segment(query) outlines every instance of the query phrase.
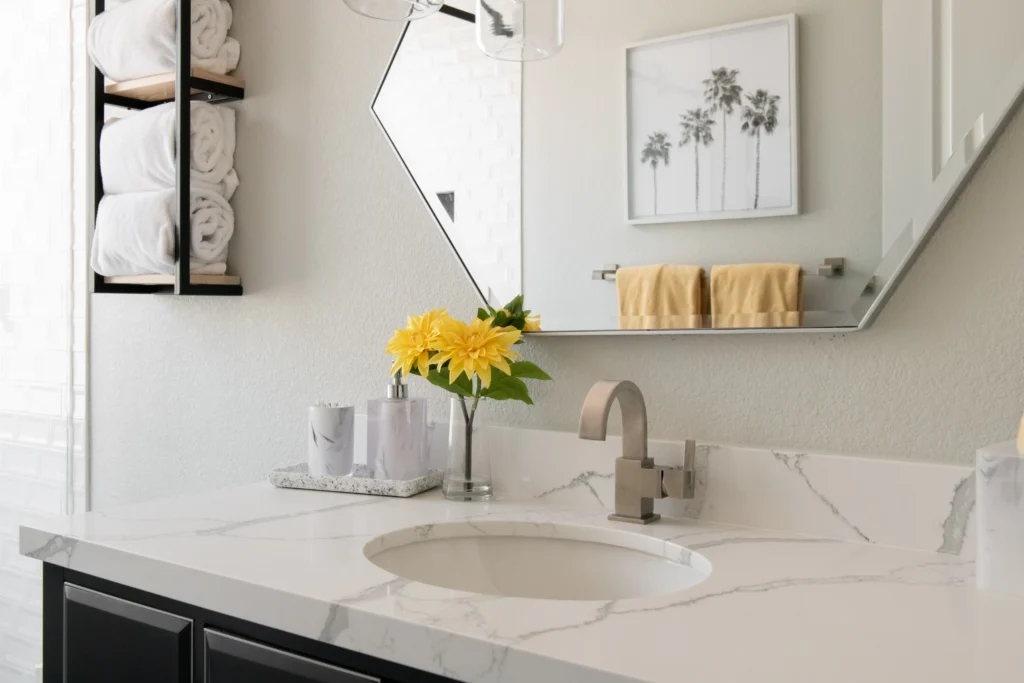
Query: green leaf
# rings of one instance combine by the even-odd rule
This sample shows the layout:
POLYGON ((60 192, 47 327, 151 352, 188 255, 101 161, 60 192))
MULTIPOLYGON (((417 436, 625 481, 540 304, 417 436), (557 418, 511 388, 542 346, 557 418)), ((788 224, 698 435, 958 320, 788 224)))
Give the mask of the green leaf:
POLYGON ((504 307, 513 316, 517 316, 523 313, 524 297, 521 293, 520 295, 516 297, 504 307))
MULTIPOLYGON (((455 382, 450 385, 457 387, 461 390, 459 395, 464 395, 470 397, 474 395, 473 384, 470 378, 465 374, 461 374, 455 382)), ((450 374, 447 367, 442 370, 447 378, 450 374)))
POLYGON ((492 317, 491 313, 486 309, 482 308, 478 308, 477 318, 482 321, 486 321, 492 317))
POLYGON ((450 376, 448 368, 442 368, 440 369, 432 369, 426 379, 432 384, 458 396, 469 397, 473 396, 471 383, 468 378, 464 374, 459 377, 454 384, 450 382, 450 376))
POLYGON ((493 387, 491 389, 487 389, 482 392, 481 396, 490 400, 497 401, 504 401, 511 400, 511 396, 505 392, 493 387))
POLYGON ((510 318, 504 311, 498 311, 495 315, 493 320, 492 327, 503 327, 508 326, 510 318))
POLYGON ((512 371, 512 376, 520 378, 548 381, 552 379, 547 373, 534 363, 527 361, 519 361, 509 364, 512 371))
POLYGON ((521 379, 509 376, 499 372, 493 372, 492 377, 491 386, 482 392, 481 396, 494 400, 504 401, 505 400, 515 400, 523 402, 529 405, 533 405, 527 386, 521 379))

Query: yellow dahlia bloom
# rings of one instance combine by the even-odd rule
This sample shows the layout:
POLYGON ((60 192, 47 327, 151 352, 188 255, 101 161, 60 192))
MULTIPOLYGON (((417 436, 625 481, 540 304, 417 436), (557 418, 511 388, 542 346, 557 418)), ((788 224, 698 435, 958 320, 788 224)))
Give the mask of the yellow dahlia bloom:
POLYGON ((395 362, 391 370, 392 375, 401 370, 405 376, 409 376, 414 364, 424 378, 429 372, 430 362, 434 344, 439 337, 441 324, 449 319, 447 309, 436 309, 421 316, 408 318, 406 329, 397 330, 385 349, 386 353, 395 356, 395 362))
POLYGON ((540 315, 531 315, 525 320, 524 332, 541 332, 541 319, 540 315))
POLYGON ((483 387, 490 388, 492 368, 496 368, 507 374, 512 374, 508 361, 519 356, 510 348, 521 338, 521 332, 512 327, 498 328, 491 327, 493 320, 474 320, 468 324, 448 317, 439 327, 440 333, 432 347, 439 352, 432 360, 433 364, 439 365, 449 362, 450 381, 454 383, 463 373, 472 381, 475 376, 479 376, 483 387))

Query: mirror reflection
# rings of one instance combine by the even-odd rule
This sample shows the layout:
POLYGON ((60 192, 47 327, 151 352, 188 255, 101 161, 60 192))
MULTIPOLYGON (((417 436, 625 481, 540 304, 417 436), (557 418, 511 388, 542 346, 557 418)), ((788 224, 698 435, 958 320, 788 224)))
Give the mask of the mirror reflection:
POLYGON ((1024 9, 1009 0, 861 0, 857 2, 724 0, 703 4, 606 0, 568 0, 566 20, 572 31, 558 57, 524 65, 489 59, 476 49, 472 7, 450 3, 440 14, 407 26, 374 104, 374 111, 484 299, 496 306, 522 291, 543 318, 545 332, 682 331, 858 327, 879 308, 898 275, 968 173, 974 149, 986 140, 985 112, 1020 52, 1007 15, 1024 20, 1024 9))

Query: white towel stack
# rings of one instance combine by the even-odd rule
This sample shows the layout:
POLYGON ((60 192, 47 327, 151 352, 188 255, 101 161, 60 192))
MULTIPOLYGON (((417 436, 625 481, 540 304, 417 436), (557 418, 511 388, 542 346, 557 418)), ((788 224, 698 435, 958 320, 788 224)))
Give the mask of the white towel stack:
MULTIPOLYGON (((117 82, 173 71, 176 64, 176 0, 132 0, 111 7, 97 16, 89 27, 87 42, 88 50, 93 61, 103 74, 117 82)), ((232 8, 226 0, 191 0, 191 46, 193 66, 217 73, 224 74, 235 69, 239 63, 240 47, 238 41, 226 35, 233 21, 232 8)))
MULTIPOLYGON (((92 250, 92 268, 103 276, 174 273, 178 255, 177 235, 175 105, 171 102, 107 122, 100 140, 100 169, 105 194, 98 208, 92 250)), ((227 248, 234 229, 234 213, 228 202, 239 185, 234 169, 235 115, 233 109, 192 102, 189 155, 191 244, 188 248, 193 273, 222 274, 226 271, 227 248)), ((87 42, 91 59, 106 77, 117 82, 173 71, 176 65, 177 0, 108 0, 106 9, 90 24, 87 42)), ((191 65, 222 75, 237 68, 240 54, 239 42, 227 35, 233 21, 232 8, 226 0, 187 0, 191 2, 191 65)))
MULTIPOLYGON (((100 141, 100 168, 105 194, 98 208, 92 247, 92 268, 103 276, 174 273, 178 254, 176 238, 176 183, 175 104, 167 103, 106 123, 100 141)), ((234 165, 235 137, 235 112, 229 108, 194 102, 191 106, 190 164, 191 244, 189 250, 192 273, 221 274, 226 272, 227 247, 234 230, 234 213, 228 201, 239 184, 234 165)))

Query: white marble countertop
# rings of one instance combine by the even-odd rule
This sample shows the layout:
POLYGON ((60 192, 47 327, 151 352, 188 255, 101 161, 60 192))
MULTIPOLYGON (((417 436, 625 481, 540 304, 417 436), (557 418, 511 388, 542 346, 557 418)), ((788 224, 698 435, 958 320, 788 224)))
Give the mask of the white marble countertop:
POLYGON ((475 595, 408 582, 379 569, 364 557, 363 546, 378 534, 418 525, 426 535, 435 523, 485 518, 611 526, 603 512, 538 501, 459 504, 446 502, 435 492, 407 500, 279 489, 261 484, 49 521, 21 529, 22 554, 233 616, 463 681, 537 682, 763 682, 894 683, 1009 683, 1024 680, 1024 601, 981 593, 974 588, 974 564, 957 557, 670 518, 630 531, 673 540, 703 554, 714 565, 710 579, 680 594, 634 600, 595 602, 542 601, 475 595))

